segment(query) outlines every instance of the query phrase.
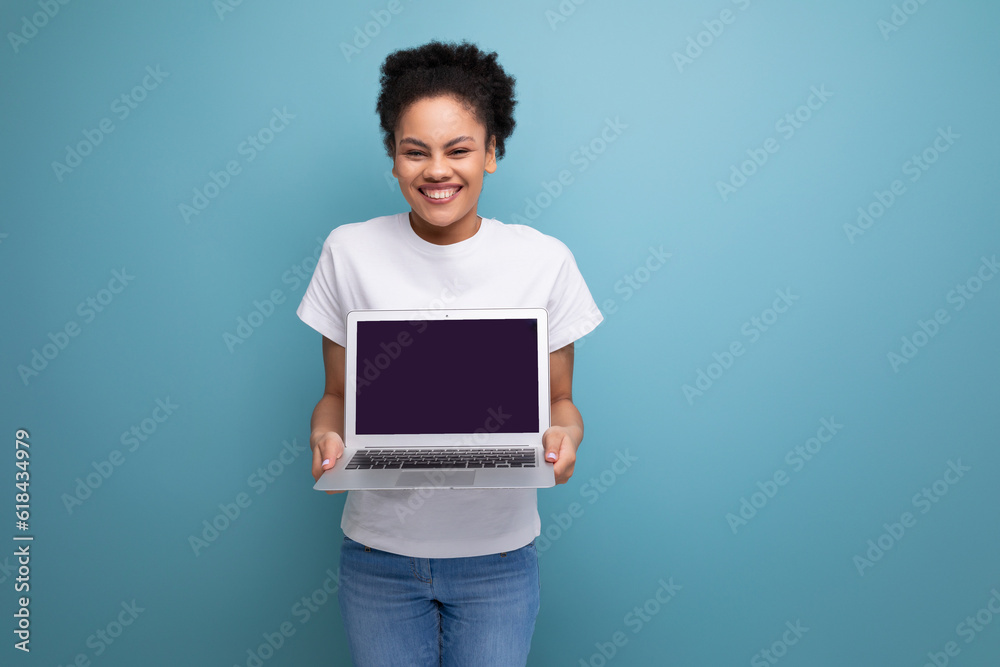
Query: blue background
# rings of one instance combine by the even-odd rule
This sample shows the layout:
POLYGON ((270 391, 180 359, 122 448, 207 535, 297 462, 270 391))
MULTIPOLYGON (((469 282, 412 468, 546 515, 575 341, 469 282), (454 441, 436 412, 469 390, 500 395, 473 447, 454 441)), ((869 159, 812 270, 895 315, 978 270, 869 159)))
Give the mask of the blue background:
POLYGON ((2 85, 0 263, 3 285, 3 499, 14 505, 14 431, 31 431, 31 654, 13 650, 13 540, 0 553, 5 664, 67 665, 80 653, 97 665, 239 665, 286 621, 296 630, 263 665, 350 664, 334 596, 304 620, 294 609, 337 569, 343 497, 313 492, 308 457, 300 455, 267 483, 256 471, 307 446, 311 411, 323 388, 320 337, 293 314, 306 282, 295 280, 333 227, 409 209, 390 177, 374 111, 379 66, 387 53, 434 39, 475 41, 517 78, 517 128, 479 203, 481 215, 532 225, 569 245, 607 321, 578 344, 574 396, 587 427, 571 483, 539 493, 542 597, 530 665, 772 665, 760 651, 773 651, 783 665, 923 665, 953 641, 952 666, 993 665, 1000 654, 1000 621, 986 605, 1000 585, 1000 456, 997 452, 1000 283, 982 261, 1000 253, 997 198, 1000 6, 986 1, 906 3, 893 3, 623 2, 541 3, 412 2, 390 15, 386 3, 244 2, 224 12, 208 0, 161 3, 68 3, 47 19, 41 3, 15 0, 0 9, 2 85), (243 492, 251 503, 197 555, 189 540, 243 492), (277 289, 281 301, 244 342, 227 345, 224 337, 277 289), (76 167, 58 175, 54 166, 106 118, 114 127, 76 167), (65 499, 117 449, 124 461, 85 500, 67 507, 65 499), (187 222, 180 211, 232 159, 240 170, 187 222), (119 439, 168 400, 178 407, 132 452, 119 439), (897 180, 906 190, 861 234, 845 230, 897 180), (275 109, 295 115, 251 161, 239 146, 270 123, 275 109), (125 118, 111 104, 143 82, 148 67, 168 73, 125 118), (110 646, 90 638, 133 601, 144 610, 110 646), (890 361, 939 309, 948 319, 903 364, 890 361), (809 461, 786 456, 818 433, 823 418, 843 426, 809 461), (101 292, 122 268, 134 278, 117 294, 101 292), (47 344, 50 358, 36 375, 20 373, 47 344), (750 174, 734 192, 719 193, 734 168, 750 174), (70 321, 80 327, 59 351, 51 341, 70 321), (670 579, 680 589, 662 606, 654 595, 670 579), (77 309, 88 298, 110 298, 100 313, 77 309), (779 289, 795 297, 782 314, 772 310, 779 289), (936 158, 913 182, 912 157, 936 158), (772 140, 766 163, 743 164, 772 140), (979 290, 958 309, 957 285, 979 290), (907 511, 913 519, 897 539, 891 529, 907 511), (931 147, 950 127, 953 137, 943 153, 931 147), (650 247, 671 255, 653 272, 650 247), (950 461, 969 470, 944 483, 950 461), (560 191, 552 184, 565 169, 573 180, 560 191), (792 136, 780 120, 798 112, 792 136), (809 628, 799 639, 785 625, 809 628))

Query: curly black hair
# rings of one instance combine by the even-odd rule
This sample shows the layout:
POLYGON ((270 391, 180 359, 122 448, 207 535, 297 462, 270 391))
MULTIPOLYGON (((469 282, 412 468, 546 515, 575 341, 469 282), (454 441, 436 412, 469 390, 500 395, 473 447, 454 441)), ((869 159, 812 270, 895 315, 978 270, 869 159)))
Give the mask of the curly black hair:
POLYGON ((381 66, 380 91, 376 105, 385 147, 390 158, 395 157, 395 131, 400 117, 409 105, 421 99, 449 94, 460 100, 485 127, 487 144, 491 135, 496 137, 495 156, 498 161, 504 156, 505 140, 510 137, 515 127, 514 108, 517 102, 514 95, 515 78, 507 74, 497 61, 497 52, 485 53, 476 46, 464 40, 460 43, 445 43, 434 40, 419 47, 398 50, 388 55, 381 66))

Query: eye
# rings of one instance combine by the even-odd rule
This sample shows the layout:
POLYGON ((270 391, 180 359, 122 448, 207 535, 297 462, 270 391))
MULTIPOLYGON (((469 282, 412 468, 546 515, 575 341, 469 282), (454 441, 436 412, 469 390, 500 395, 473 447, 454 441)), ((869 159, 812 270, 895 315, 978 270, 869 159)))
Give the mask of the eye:
POLYGON ((469 150, 465 149, 457 149, 452 153, 455 154, 462 153, 466 153, 470 152, 469 150))

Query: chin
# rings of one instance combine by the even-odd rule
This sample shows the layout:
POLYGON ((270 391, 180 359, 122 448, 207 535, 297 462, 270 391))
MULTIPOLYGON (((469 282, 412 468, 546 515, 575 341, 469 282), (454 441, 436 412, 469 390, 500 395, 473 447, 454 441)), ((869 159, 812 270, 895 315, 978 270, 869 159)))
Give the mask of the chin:
POLYGON ((426 215, 418 213, 423 220, 429 224, 439 227, 443 227, 448 226, 456 222, 463 217, 464 217, 465 213, 457 216, 452 213, 440 212, 436 212, 432 210, 426 215), (449 216, 442 221, 440 217, 445 215, 449 216))

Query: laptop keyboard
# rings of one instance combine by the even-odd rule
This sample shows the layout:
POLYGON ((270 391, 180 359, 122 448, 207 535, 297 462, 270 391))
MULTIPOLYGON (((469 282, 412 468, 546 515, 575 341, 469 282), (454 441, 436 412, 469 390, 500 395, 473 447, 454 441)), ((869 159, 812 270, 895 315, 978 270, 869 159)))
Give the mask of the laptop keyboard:
POLYGON ((465 469, 484 468, 519 468, 536 466, 535 448, 471 449, 366 449, 357 451, 347 465, 346 469, 372 469, 457 468, 465 469))

